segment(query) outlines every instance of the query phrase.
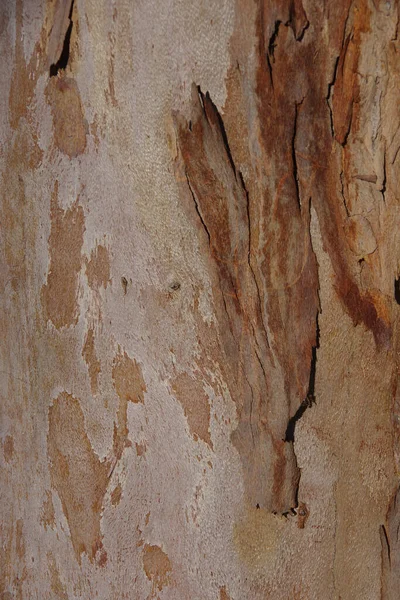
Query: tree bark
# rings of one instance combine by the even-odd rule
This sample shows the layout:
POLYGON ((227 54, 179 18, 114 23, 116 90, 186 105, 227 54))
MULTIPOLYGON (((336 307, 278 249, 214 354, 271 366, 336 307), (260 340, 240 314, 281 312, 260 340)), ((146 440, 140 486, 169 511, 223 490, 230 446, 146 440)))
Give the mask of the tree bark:
POLYGON ((80 0, 17 0, 0 4, 1 82, 1 389, 0 455, 1 467, 0 598, 254 600, 396 600, 400 597, 399 398, 400 211, 399 207, 400 87, 399 3, 394 0, 178 0, 137 2, 80 0))

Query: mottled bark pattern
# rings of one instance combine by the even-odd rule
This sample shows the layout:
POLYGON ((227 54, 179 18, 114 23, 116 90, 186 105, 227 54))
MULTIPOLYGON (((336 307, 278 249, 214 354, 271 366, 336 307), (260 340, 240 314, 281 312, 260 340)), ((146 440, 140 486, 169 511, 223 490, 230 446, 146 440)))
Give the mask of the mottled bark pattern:
POLYGON ((117 0, 0 1, 1 100, 0 121, 0 332, 0 596, 2 600, 96 598, 100 600, 397 600, 400 596, 400 382, 399 378, 400 232, 400 76, 399 3, 395 0, 181 0, 130 2, 117 0))

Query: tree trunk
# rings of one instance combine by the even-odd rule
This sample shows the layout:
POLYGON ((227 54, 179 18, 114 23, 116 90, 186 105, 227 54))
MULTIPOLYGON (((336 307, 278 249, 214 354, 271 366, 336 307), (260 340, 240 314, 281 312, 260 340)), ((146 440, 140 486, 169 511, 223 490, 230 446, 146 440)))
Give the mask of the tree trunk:
POLYGON ((171 0, 165 1, 19 0, 0 3, 1 83, 0 141, 1 145, 1 479, 0 598, 42 599, 305 600, 397 600, 400 596, 399 393, 398 388, 400 279, 400 214, 397 184, 400 173, 400 75, 399 6, 396 0, 171 0))

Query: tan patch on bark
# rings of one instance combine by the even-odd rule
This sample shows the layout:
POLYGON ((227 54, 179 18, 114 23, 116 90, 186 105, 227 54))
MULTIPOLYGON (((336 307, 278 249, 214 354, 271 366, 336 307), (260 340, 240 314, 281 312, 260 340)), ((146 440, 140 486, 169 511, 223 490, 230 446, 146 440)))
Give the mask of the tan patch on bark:
POLYGON ((66 77, 64 72, 60 71, 59 76, 50 78, 46 92, 48 100, 52 110, 53 118, 54 140, 57 147, 60 151, 72 158, 77 156, 83 153, 86 147, 87 124, 84 118, 78 87, 74 79, 66 77))
POLYGON ((122 487, 120 483, 118 483, 118 484, 114 489, 111 494, 111 502, 113 506, 117 506, 119 503, 121 499, 122 495, 122 487))
MULTIPOLYGON (((37 133, 32 126, 29 125, 25 122, 19 126, 14 138, 11 151, 8 156, 7 172, 12 170, 15 178, 16 173, 21 176, 22 170, 34 170, 41 164, 43 157, 43 152, 38 143, 38 138, 37 133)), ((16 181, 12 177, 9 182, 16 181)), ((24 183, 20 176, 19 182, 24 183)))
POLYGON ((275 557, 280 535, 284 525, 284 518, 273 514, 264 509, 248 508, 245 515, 234 526, 234 534, 233 532, 235 546, 242 561, 252 568, 258 568, 264 566, 272 561, 275 557))
POLYGON ((22 519, 18 519, 16 523, 16 552, 19 559, 22 560, 25 558, 25 543, 23 535, 23 521, 22 519))
POLYGON ((55 400, 49 411, 48 455, 50 460, 50 471, 52 484, 59 495, 65 515, 68 521, 73 548, 78 562, 81 563, 81 554, 85 552, 93 563, 97 553, 102 547, 102 537, 100 529, 100 522, 103 499, 107 486, 110 467, 109 461, 101 462, 93 450, 85 429, 84 416, 78 400, 64 391, 55 400))
POLYGON ((146 387, 140 366, 136 361, 130 358, 126 352, 122 353, 120 349, 114 360, 112 372, 112 376, 117 394, 121 400, 130 401, 134 403, 144 403, 144 392, 146 392, 146 387))
POLYGON ((100 552, 99 557, 97 562, 98 566, 102 568, 103 567, 106 565, 108 558, 107 552, 103 549, 101 549, 100 552))
POLYGON ((231 598, 226 590, 226 587, 224 586, 223 585, 220 589, 220 600, 231 600, 231 598))
POLYGON ((49 239, 50 267, 46 283, 42 289, 42 301, 46 318, 51 321, 57 329, 71 326, 76 324, 78 319, 78 306, 77 302, 78 284, 78 276, 81 266, 81 250, 83 242, 84 224, 84 215, 82 207, 75 202, 70 208, 65 211, 59 207, 57 200, 58 190, 58 183, 56 183, 51 201, 51 231, 49 239))
POLYGON ((145 544, 143 551, 143 565, 147 578, 153 583, 153 593, 156 593, 156 588, 160 591, 166 586, 170 584, 170 575, 172 572, 172 566, 168 556, 158 545, 153 545, 145 544))
POLYGON ((93 395, 96 395, 98 391, 98 377, 101 371, 101 364, 97 357, 95 348, 94 337, 94 330, 92 326, 88 331, 85 339, 85 343, 82 351, 82 355, 87 365, 90 379, 91 387, 91 391, 93 395))
POLYGON ((137 456, 143 456, 146 452, 147 448, 145 443, 135 443, 137 456))
POLYGON ((46 497, 43 503, 42 508, 42 515, 40 521, 47 530, 47 527, 55 528, 55 512, 51 493, 48 489, 46 492, 46 497))
POLYGON ((5 526, 2 522, 0 525, 0 535, 1 539, 0 548, 0 591, 6 590, 7 586, 7 582, 9 581, 11 574, 11 566, 12 544, 12 528, 7 531, 5 526))
POLYGON ((172 389, 178 400, 182 406, 189 425, 190 432, 196 440, 200 438, 212 448, 213 448, 210 432, 210 406, 208 398, 204 390, 202 383, 192 378, 186 373, 182 373, 175 378, 171 383, 172 389))
POLYGON ((106 288, 110 280, 110 265, 109 256, 107 248, 99 244, 91 253, 90 260, 87 261, 86 272, 89 285, 92 289, 98 289, 102 286, 106 288))
POLYGON ((124 448, 132 445, 128 437, 129 431, 127 425, 127 410, 128 402, 139 403, 144 403, 144 394, 146 387, 140 366, 136 361, 130 358, 125 351, 123 354, 120 349, 114 360, 112 372, 112 376, 115 388, 120 401, 117 416, 117 422, 114 427, 114 452, 117 459, 121 457, 124 448))
POLYGON ((61 581, 57 565, 53 556, 49 551, 47 554, 47 561, 50 574, 50 581, 51 589, 53 593, 55 598, 58 598, 62 600, 68 600, 68 595, 67 595, 65 587, 61 581))
MULTIPOLYGON (((31 244, 36 234, 35 221, 29 206, 29 200, 25 193, 24 172, 30 177, 30 172, 37 168, 41 162, 43 154, 38 145, 36 132, 23 120, 15 133, 11 147, 7 157, 2 179, 3 191, 2 197, 1 238, 5 260, 9 268, 10 283, 14 291, 20 291, 22 284, 26 281, 27 275, 26 270, 28 261, 30 257, 26 252, 27 244, 31 244), (30 216, 27 222, 27 212, 30 216)), ((6 277, 2 276, 2 283, 6 283, 6 277)))
POLYGON ((14 441, 12 436, 8 435, 5 440, 3 444, 3 447, 4 457, 7 463, 10 462, 13 457, 14 451, 14 441))

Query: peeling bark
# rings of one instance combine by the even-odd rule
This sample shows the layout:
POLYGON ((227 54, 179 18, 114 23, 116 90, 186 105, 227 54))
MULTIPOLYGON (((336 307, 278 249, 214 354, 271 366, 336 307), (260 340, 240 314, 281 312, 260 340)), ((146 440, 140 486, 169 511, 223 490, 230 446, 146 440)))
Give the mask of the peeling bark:
POLYGON ((4 100, 0 114, 1 257, 0 436, 0 598, 150 598, 230 600, 393 599, 400 598, 399 557, 400 388, 399 384, 400 226, 399 196, 400 150, 398 2, 373 0, 240 0, 146 3, 17 0, 0 5, 1 82, 4 100))

